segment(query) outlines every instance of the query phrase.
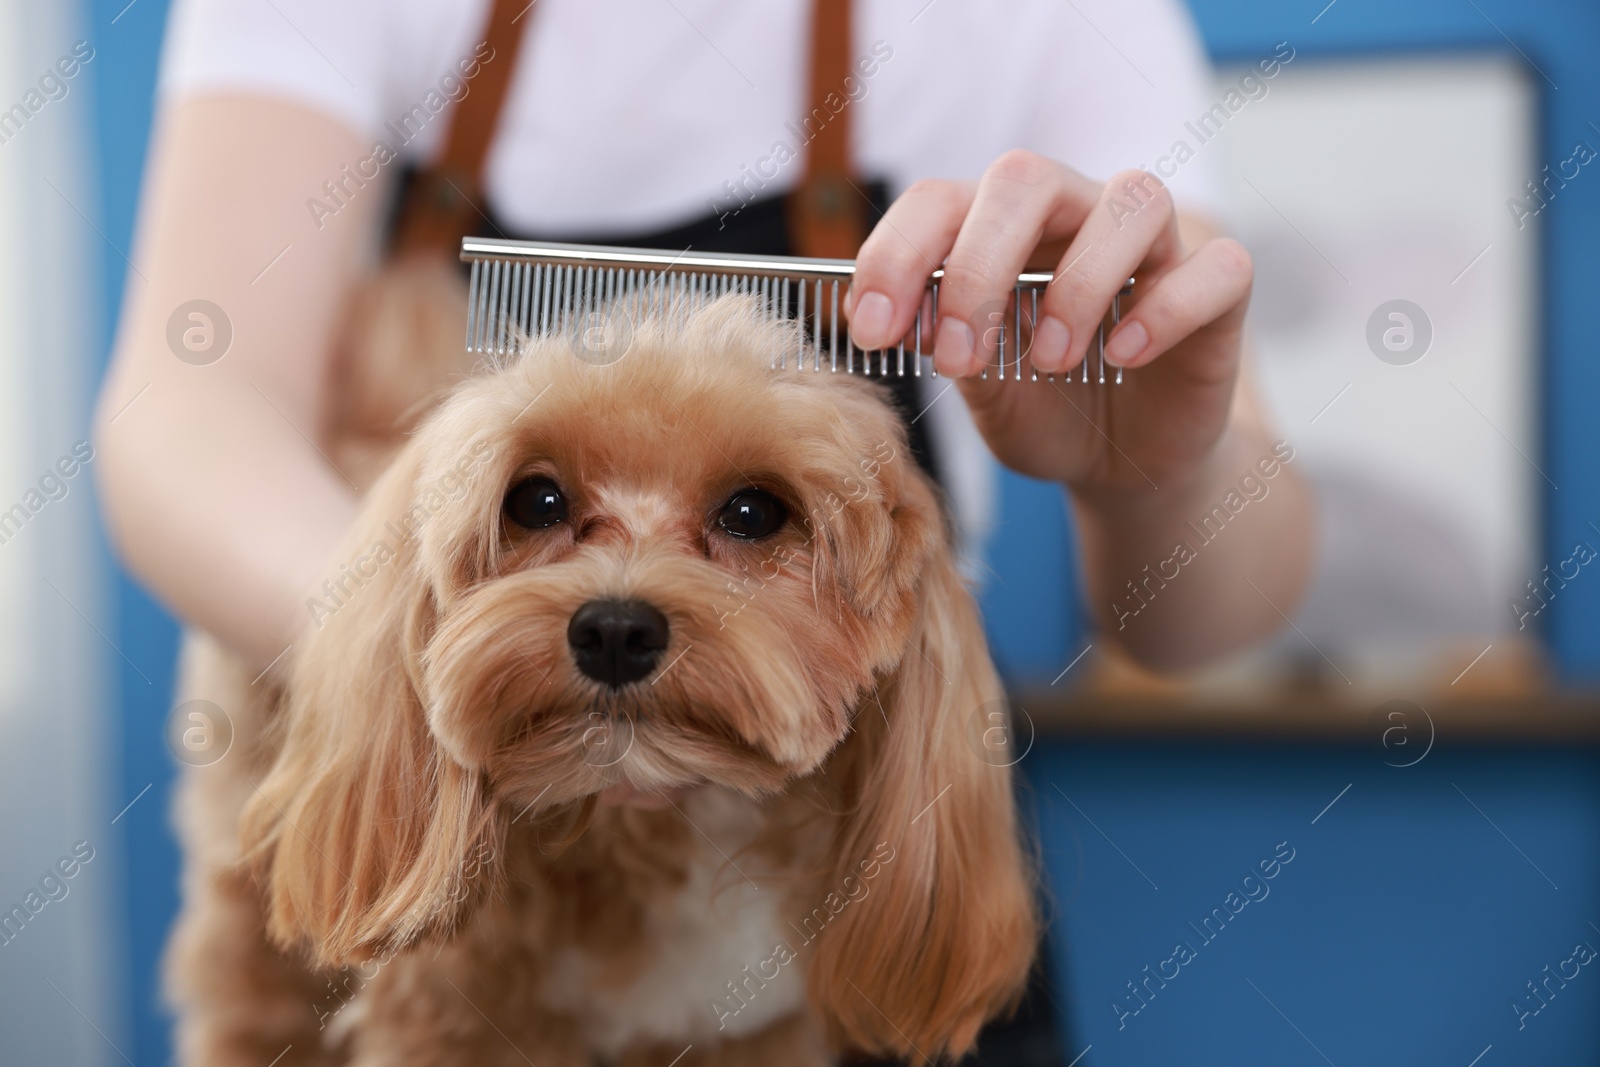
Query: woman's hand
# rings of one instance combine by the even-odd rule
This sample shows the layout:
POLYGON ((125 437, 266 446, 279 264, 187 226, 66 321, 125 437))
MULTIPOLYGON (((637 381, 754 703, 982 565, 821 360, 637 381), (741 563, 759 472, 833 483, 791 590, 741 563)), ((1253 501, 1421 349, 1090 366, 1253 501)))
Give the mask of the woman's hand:
POLYGON ((1190 253, 1180 238, 1172 198, 1152 175, 1130 170, 1101 186, 1057 162, 1020 150, 999 157, 980 182, 922 181, 896 200, 862 248, 855 280, 844 304, 858 345, 871 349, 891 344, 911 329, 930 271, 944 263, 933 355, 940 374, 958 378, 981 431, 1002 462, 1024 474, 1065 483, 1081 493, 1140 491, 1193 480, 1227 423, 1240 360, 1242 325, 1253 276, 1250 255, 1235 241, 1217 237, 1190 253), (995 337, 1017 274, 1029 269, 1054 269, 1057 278, 1041 295, 1027 359, 1042 374, 1057 374, 1056 382, 995 382, 995 337), (1113 296, 1132 275, 1135 295, 1123 301, 1123 321, 1107 335, 1107 363, 1135 370, 1118 387, 1063 382, 1060 373, 1083 362, 1113 296), (990 381, 975 377, 988 366, 990 381))
MULTIPOLYGON (((1286 467, 1275 483, 1273 502, 1243 517, 1140 610, 1133 625, 1120 598, 1180 541, 1193 538, 1186 522, 1207 513, 1272 446, 1247 389, 1238 391, 1244 318, 1253 278, 1250 256, 1236 241, 1218 237, 1187 249, 1169 191, 1147 172, 1127 171, 1102 185, 1039 155, 1013 150, 994 162, 979 182, 921 181, 896 200, 860 250, 854 282, 844 304, 857 345, 871 350, 898 342, 914 325, 929 274, 943 264, 933 356, 940 374, 957 378, 980 431, 1001 462, 1023 474, 1067 484, 1076 508, 1089 602, 1106 630, 1147 665, 1184 668, 1237 649, 1279 627, 1305 587, 1310 572, 1311 506, 1306 486, 1286 467), (976 376, 996 363, 995 336, 1018 274, 1027 269, 1053 269, 1056 278, 1040 296, 1038 320, 1025 342, 1027 364, 1056 381, 997 381, 976 376), (1131 275, 1136 286, 1106 344, 1107 364, 1129 369, 1121 385, 1062 381, 1062 372, 1083 362, 1114 295, 1131 275)), ((1016 373, 1008 345, 1008 377, 1016 373)))

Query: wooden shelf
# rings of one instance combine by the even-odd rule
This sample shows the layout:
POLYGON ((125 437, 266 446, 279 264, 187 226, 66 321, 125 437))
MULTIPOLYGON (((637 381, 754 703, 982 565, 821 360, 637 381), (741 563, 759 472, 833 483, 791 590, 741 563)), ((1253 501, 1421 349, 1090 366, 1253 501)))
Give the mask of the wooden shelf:
POLYGON ((1521 744, 1600 743, 1600 693, 1551 691, 1459 697, 1419 695, 1407 701, 1408 707, 1379 700, 1363 701, 1337 695, 1282 693, 1240 697, 1110 694, 1079 690, 1020 691, 1013 696, 1014 705, 1024 711, 1041 737, 1162 742, 1172 741, 1293 742, 1379 745, 1388 726, 1401 720, 1386 717, 1390 709, 1412 714, 1420 731, 1431 721, 1437 744, 1521 744))

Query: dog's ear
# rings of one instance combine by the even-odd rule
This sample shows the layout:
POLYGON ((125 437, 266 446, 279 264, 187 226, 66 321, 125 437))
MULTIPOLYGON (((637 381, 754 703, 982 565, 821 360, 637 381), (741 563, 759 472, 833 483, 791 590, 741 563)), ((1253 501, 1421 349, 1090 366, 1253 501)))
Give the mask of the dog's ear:
MULTIPOLYGON (((932 484, 918 467, 900 419, 877 386, 849 382, 854 388, 831 391, 827 399, 836 419, 833 438, 818 450, 833 458, 818 486, 818 495, 810 502, 806 525, 813 536, 819 576, 837 589, 857 614, 880 623, 907 601, 906 592, 916 585, 927 560, 947 540, 943 511, 932 484)), ((894 627, 878 625, 875 631, 886 636, 894 634, 894 627)))
POLYGON ((837 1042, 863 1051, 904 1057, 957 1058, 971 1047, 982 1023, 1016 1004, 1034 955, 1038 925, 1032 871, 1020 843, 1008 761, 970 740, 972 725, 1001 704, 1002 692, 971 597, 964 586, 947 545, 935 551, 921 582, 914 633, 893 676, 859 710, 853 731, 828 768, 845 810, 831 888, 850 899, 821 933, 809 974, 810 990, 837 1042))
POLYGON ((398 947, 457 921, 463 901, 489 876, 481 867, 501 836, 481 775, 450 759, 430 733, 415 677, 416 663, 435 619, 434 599, 414 536, 407 536, 405 517, 414 502, 422 451, 414 441, 373 487, 347 545, 348 567, 295 649, 284 703, 280 750, 242 815, 240 843, 264 888, 270 933, 280 944, 304 946, 319 965, 334 965, 398 947))

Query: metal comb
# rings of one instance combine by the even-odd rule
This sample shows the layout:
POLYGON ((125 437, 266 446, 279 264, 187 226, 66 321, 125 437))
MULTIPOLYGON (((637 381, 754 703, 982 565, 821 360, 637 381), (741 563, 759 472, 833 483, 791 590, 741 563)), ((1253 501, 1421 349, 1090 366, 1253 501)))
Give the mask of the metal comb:
MULTIPOLYGON (((466 346, 470 354, 513 354, 522 338, 570 336, 620 312, 634 321, 648 315, 683 319, 709 302, 732 292, 753 296, 766 317, 796 319, 802 326, 795 349, 774 356, 774 367, 786 368, 792 359, 798 369, 899 377, 933 375, 931 345, 943 270, 933 270, 913 330, 894 347, 869 351, 856 348, 840 318, 841 286, 847 286, 856 268, 852 260, 670 251, 464 237, 460 258, 471 265, 466 346)), ((1055 277, 1050 272, 1020 274, 1007 305, 985 316, 995 359, 981 377, 1023 381, 1025 326, 1037 321, 1039 295, 1055 277)), ((1087 357, 1076 368, 1080 383, 1108 383, 1104 353, 1106 322, 1102 321, 1087 357)), ((1113 299, 1108 317, 1112 325, 1119 321, 1121 299, 1132 293, 1132 278, 1113 299)), ((1111 367, 1113 384, 1122 382, 1122 368, 1111 367)), ((1041 380, 1030 368, 1029 381, 1041 380)), ((1072 369, 1062 379, 1074 381, 1072 369)))

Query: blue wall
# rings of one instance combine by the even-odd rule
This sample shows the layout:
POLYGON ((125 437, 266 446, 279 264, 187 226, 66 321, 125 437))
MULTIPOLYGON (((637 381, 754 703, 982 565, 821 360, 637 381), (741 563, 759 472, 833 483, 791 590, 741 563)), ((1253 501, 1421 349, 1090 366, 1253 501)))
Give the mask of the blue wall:
MULTIPOLYGON (((1519 1032, 1509 1002, 1545 964, 1557 965, 1599 920, 1600 779, 1593 754, 1531 749, 1500 753, 1441 748, 1416 767, 1398 771, 1354 750, 1041 744, 1025 765, 1038 797, 1049 871, 1061 901, 1062 961, 1077 1036, 1094 1047, 1081 1064, 1266 1062, 1275 1064, 1469 1062, 1492 1044, 1482 1063, 1587 1063, 1600 1040, 1592 967, 1519 1032), (1154 967, 1247 870, 1286 839, 1297 852, 1262 902, 1250 905, 1120 1032, 1110 1004, 1146 963, 1154 967), (1309 821, 1348 782, 1352 789, 1313 826, 1309 821)), ((1590 2, 1340 0, 1311 25, 1325 1, 1197 0, 1197 17, 1214 56, 1253 56, 1288 38, 1302 55, 1465 47, 1510 51, 1491 19, 1548 75, 1543 143, 1564 148, 1600 119, 1600 11, 1590 2)), ((127 833, 128 990, 136 1064, 167 1063, 171 1049, 154 978, 161 945, 176 904, 176 858, 164 801, 172 770, 161 739, 177 639, 172 621, 124 577, 117 579, 117 642, 151 684, 120 660, 125 797, 152 783, 159 802, 136 805, 120 823, 127 833)), ((1600 182, 1576 183, 1544 213, 1546 468, 1560 488, 1545 503, 1545 542, 1553 554, 1600 512, 1600 425, 1589 413, 1600 382, 1589 313, 1600 284, 1600 182)), ((994 577, 985 598, 1001 659, 1018 674, 1053 676, 1084 642, 1062 501, 1055 489, 1007 475, 994 577)), ((90 38, 96 48, 101 229, 118 250, 129 252, 165 0, 89 0, 90 38)), ((1551 643, 1569 680, 1600 680, 1600 586, 1575 585, 1552 605, 1551 643)), ((103 250, 103 322, 114 323, 125 269, 120 254, 103 250)))
MULTIPOLYGON (((171 618, 119 569, 106 568, 117 576, 114 590, 116 645, 125 655, 114 660, 120 697, 122 797, 130 799, 153 782, 151 794, 128 811, 118 824, 124 832, 127 967, 126 990, 132 1047, 125 1050, 137 1065, 165 1064, 171 1055, 167 1021, 160 1008, 158 965, 168 926, 177 909, 177 848, 169 826, 167 791, 173 777, 173 765, 163 739, 177 650, 177 629, 171 618)), ((131 254, 133 225, 152 113, 152 91, 168 0, 93 0, 86 5, 89 39, 95 48, 95 146, 100 166, 100 228, 111 247, 102 246, 103 358, 108 357, 127 268, 122 256, 131 254)))
POLYGON ((1043 744, 1026 763, 1040 818, 1058 917, 1057 971, 1070 991, 1074 1055, 1093 1045, 1081 1065, 1365 1065, 1469 1064, 1490 1045, 1481 1067, 1509 1064, 1571 1065, 1593 1063, 1600 1044, 1600 957, 1519 1026, 1513 998, 1538 1007, 1524 985, 1561 966, 1579 941, 1600 947, 1600 783, 1600 760, 1593 751, 1436 749, 1414 767, 1389 767, 1378 748, 1208 747, 1043 744), (1266 882, 1242 882, 1285 841, 1294 858, 1266 882), (1195 950, 1188 962, 1165 963, 1181 941, 1195 950), (1239 914, 1196 931, 1216 907, 1239 914), (1146 965, 1158 978, 1144 986, 1146 965))

